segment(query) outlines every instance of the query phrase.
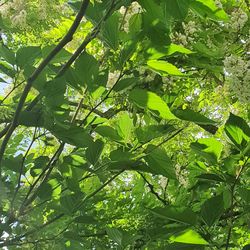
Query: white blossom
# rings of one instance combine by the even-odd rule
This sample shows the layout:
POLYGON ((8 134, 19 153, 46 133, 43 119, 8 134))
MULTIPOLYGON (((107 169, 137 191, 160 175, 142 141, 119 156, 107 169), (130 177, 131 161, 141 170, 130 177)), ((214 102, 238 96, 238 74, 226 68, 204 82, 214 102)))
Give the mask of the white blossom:
POLYGON ((225 70, 225 74, 229 90, 230 91, 238 98, 240 102, 245 103, 249 103, 250 101, 250 61, 243 58, 239 56, 233 55, 230 56, 225 58, 224 63, 225 70))
POLYGON ((238 8, 231 13, 231 17, 230 22, 226 24, 226 27, 234 32, 237 32, 243 28, 245 24, 248 20, 248 15, 240 8, 238 8))

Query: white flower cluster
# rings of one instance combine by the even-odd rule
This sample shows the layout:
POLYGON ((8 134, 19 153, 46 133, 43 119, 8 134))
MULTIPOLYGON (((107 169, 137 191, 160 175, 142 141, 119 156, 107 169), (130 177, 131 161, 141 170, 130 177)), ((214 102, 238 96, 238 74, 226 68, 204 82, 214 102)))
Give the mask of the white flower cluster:
POLYGON ((107 86, 108 88, 112 88, 116 82, 120 75, 120 72, 119 71, 115 71, 113 72, 109 72, 107 86))
POLYGON ((27 13, 25 9, 25 1, 23 0, 15 0, 11 1, 8 1, 2 5, 0 9, 0 13, 3 18, 9 18, 12 22, 12 26, 15 27, 24 27, 26 24, 27 13))
POLYGON ((225 58, 224 63, 224 68, 229 90, 233 92, 240 102, 245 103, 249 103, 250 101, 250 61, 248 60, 244 60, 241 56, 232 55, 230 56, 225 58))
POLYGON ((233 32, 237 32, 242 29, 248 20, 248 16, 240 7, 232 12, 230 16, 231 16, 230 22, 226 24, 226 28, 227 28, 233 31, 233 32))
POLYGON ((124 23, 123 22, 123 27, 124 31, 128 33, 129 31, 129 21, 131 17, 135 14, 140 13, 142 8, 137 2, 132 2, 130 6, 129 6, 127 10, 123 5, 119 10, 122 15, 125 16, 124 23))
POLYGON ((193 21, 189 21, 188 23, 184 23, 183 21, 182 25, 184 30, 184 33, 175 32, 173 39, 176 43, 183 44, 181 45, 187 46, 189 42, 193 42, 196 36, 195 32, 196 33, 198 29, 196 23, 193 21))

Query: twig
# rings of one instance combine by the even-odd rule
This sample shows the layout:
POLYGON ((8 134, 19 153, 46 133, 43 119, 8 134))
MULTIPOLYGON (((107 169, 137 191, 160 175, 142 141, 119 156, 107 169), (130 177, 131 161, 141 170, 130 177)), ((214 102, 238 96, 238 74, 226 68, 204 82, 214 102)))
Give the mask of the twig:
POLYGON ((8 94, 0 101, 0 105, 12 94, 15 90, 16 89, 22 84, 26 81, 23 81, 21 82, 12 88, 8 94))
POLYGON ((20 188, 21 184, 21 178, 23 171, 25 160, 33 144, 37 138, 36 137, 37 127, 36 127, 33 134, 33 137, 25 154, 22 159, 21 166, 19 172, 18 183, 13 196, 11 204, 11 210, 13 210, 13 207, 16 196, 20 188))
POLYGON ((140 175, 144 180, 147 184, 149 188, 151 193, 161 202, 162 202, 164 206, 168 205, 168 202, 164 199, 161 197, 160 196, 154 189, 154 187, 146 178, 143 174, 139 172, 140 175))

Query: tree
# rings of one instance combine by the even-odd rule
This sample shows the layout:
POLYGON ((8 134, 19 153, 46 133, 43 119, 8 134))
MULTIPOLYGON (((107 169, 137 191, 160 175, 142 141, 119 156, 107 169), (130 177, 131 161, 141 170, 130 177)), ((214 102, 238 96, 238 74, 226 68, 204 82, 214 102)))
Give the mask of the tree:
POLYGON ((249 180, 250 151, 249 102, 250 98, 249 73, 249 1, 153 0, 57 1, 13 0, 1 2, 0 14, 1 41, 0 54, 1 109, 0 186, 0 246, 9 249, 193 249, 248 249, 250 245, 249 236, 250 197, 249 180))

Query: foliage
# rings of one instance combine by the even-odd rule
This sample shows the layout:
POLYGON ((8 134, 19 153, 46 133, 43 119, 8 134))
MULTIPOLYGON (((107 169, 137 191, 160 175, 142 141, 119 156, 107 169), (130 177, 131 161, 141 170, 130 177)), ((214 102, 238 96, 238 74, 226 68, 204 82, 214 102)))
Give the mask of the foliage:
POLYGON ((6 249, 191 249, 248 249, 250 245, 250 234, 249 230, 250 208, 249 170, 250 162, 250 105, 249 31, 250 26, 249 1, 219 0, 137 0, 82 0, 66 1, 2 0, 0 4, 1 43, 0 48, 0 79, 1 89, 0 110, 1 141, 0 156, 0 246, 6 249))

